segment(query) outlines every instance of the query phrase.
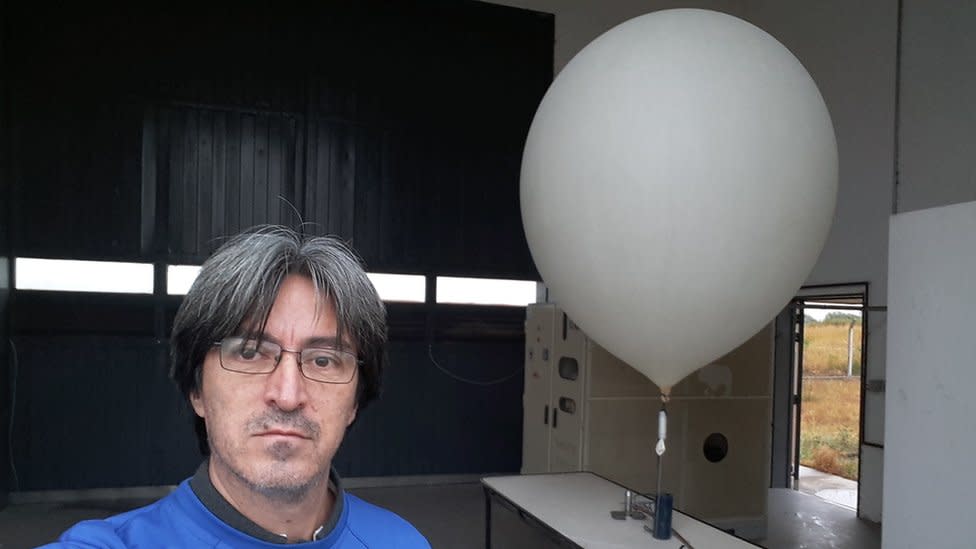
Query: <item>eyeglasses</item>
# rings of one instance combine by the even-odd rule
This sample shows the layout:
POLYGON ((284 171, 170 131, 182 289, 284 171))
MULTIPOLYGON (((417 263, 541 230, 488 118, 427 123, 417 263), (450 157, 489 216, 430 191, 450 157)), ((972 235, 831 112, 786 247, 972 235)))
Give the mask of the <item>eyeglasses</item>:
POLYGON ((219 348, 219 358, 222 369, 243 374, 269 374, 275 370, 285 352, 298 355, 301 373, 308 379, 319 382, 337 384, 345 384, 350 382, 355 374, 359 363, 358 358, 352 353, 332 348, 308 348, 297 351, 284 349, 275 342, 234 336, 226 338, 219 342, 215 342, 214 346, 219 348))

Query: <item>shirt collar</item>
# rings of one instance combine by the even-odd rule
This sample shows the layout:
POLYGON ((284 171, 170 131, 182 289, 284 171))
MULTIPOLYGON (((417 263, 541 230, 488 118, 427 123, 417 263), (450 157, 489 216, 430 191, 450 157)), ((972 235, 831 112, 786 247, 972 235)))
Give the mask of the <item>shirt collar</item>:
MULTIPOLYGON (((242 514, 227 501, 217 490, 213 484, 209 474, 209 459, 203 461, 190 481, 190 487, 206 508, 224 523, 244 533, 263 541, 279 544, 296 543, 309 540, 290 540, 283 534, 274 533, 264 529, 242 514)), ((334 468, 330 468, 329 487, 336 496, 334 504, 330 514, 325 523, 315 530, 311 541, 316 541, 327 537, 334 529, 342 513, 344 502, 344 493, 341 480, 334 468)))

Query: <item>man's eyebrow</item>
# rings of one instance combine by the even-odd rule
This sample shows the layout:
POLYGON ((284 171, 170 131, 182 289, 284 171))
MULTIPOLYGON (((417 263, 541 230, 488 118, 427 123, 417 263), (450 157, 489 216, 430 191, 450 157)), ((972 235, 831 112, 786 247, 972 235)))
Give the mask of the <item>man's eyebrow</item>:
POLYGON ((254 333, 252 334, 248 333, 248 335, 242 336, 247 339, 259 342, 268 342, 278 344, 280 345, 280 341, 272 335, 265 333, 254 333))
POLYGON ((322 336, 318 337, 315 337, 305 340, 305 346, 310 347, 328 347, 332 348, 349 347, 349 345, 341 344, 338 338, 334 336, 322 336))
MULTIPOLYGON (((347 343, 340 343, 340 340, 334 336, 314 336, 303 341, 303 348, 311 347, 322 348, 337 348, 348 349, 352 346, 347 343)), ((250 338, 260 341, 267 341, 281 346, 281 341, 272 334, 264 333, 258 334, 250 338)))

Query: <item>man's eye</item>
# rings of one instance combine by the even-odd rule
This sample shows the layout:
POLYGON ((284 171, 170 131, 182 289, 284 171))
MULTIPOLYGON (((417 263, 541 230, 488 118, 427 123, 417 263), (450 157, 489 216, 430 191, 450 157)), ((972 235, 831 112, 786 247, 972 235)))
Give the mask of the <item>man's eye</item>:
POLYGON ((243 341, 233 347, 231 354, 236 360, 245 361, 252 361, 261 359, 264 355, 268 354, 254 341, 243 341))
POLYGON ((251 360, 257 357, 258 354, 256 349, 252 348, 241 348, 238 354, 240 358, 247 360, 251 360))
POLYGON ((310 362, 314 366, 318 368, 327 368, 336 366, 337 364, 336 358, 330 354, 324 354, 320 353, 312 356, 310 362))

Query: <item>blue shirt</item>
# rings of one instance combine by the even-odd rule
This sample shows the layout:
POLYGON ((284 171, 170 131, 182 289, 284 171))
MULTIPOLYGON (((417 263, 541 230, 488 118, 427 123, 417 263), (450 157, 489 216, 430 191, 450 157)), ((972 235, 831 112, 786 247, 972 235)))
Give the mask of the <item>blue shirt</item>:
MULTIPOLYGON (((281 549, 281 545, 259 539, 230 526, 207 509, 190 487, 190 480, 185 480, 171 494, 150 505, 102 520, 81 521, 62 535, 57 542, 43 547, 50 548, 186 548, 191 547, 265 549, 281 549)), ((395 514, 366 502, 340 489, 336 498, 343 498, 340 512, 331 531, 319 540, 289 545, 296 548, 323 549, 430 549, 429 543, 413 526, 395 514)))

